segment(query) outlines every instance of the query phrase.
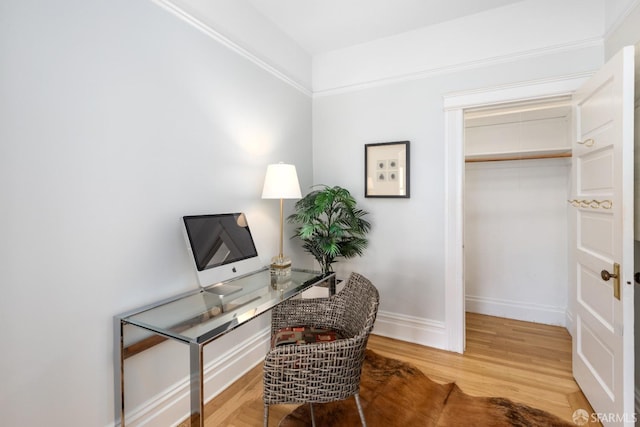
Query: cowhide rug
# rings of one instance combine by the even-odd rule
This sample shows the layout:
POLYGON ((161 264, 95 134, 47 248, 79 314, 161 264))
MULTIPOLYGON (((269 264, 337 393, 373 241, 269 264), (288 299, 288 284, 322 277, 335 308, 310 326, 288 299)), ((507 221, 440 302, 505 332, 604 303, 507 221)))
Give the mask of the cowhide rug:
MULTIPOLYGON (((417 368, 407 363, 381 356, 370 350, 367 350, 361 381, 361 401, 368 427, 381 427, 478 426, 575 427, 575 425, 547 412, 516 403, 504 398, 473 397, 462 392, 455 383, 439 384, 431 380, 417 368)), ((354 398, 350 398, 342 401, 314 405, 316 425, 322 427, 360 426, 360 422, 354 398)), ((280 427, 299 427, 311 425, 309 405, 305 404, 298 407, 281 421, 280 427)))

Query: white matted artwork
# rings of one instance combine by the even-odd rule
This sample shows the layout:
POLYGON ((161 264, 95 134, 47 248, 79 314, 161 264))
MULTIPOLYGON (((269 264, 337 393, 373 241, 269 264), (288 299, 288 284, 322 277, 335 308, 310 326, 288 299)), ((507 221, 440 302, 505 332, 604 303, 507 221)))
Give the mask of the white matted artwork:
POLYGON ((409 141, 365 144, 365 197, 410 198, 409 161, 409 141))

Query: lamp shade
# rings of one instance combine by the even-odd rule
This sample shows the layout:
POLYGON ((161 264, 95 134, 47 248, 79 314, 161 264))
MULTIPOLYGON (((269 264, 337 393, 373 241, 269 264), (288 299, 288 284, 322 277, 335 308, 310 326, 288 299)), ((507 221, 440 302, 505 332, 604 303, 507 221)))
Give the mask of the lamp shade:
POLYGON ((262 199, 296 199, 301 198, 301 192, 295 166, 289 164, 280 163, 268 165, 263 188, 262 199))

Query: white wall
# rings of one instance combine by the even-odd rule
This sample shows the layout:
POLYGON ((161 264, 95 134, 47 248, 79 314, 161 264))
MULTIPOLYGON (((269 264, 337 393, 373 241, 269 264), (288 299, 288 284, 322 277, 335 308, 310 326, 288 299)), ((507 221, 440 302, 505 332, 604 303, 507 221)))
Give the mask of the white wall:
MULTIPOLYGON (((0 281, 4 293, 0 299, 0 379, 0 412, 3 425, 38 426, 106 426, 114 423, 113 315, 198 286, 181 236, 179 217, 185 214, 205 212, 246 211, 264 264, 278 249, 278 205, 259 198, 267 164, 281 160, 296 164, 303 189, 312 184, 311 145, 311 101, 308 96, 147 0, 63 0, 55 2, 11 0, 0 3, 0 236, 0 281)), ((180 379, 163 376, 165 369, 186 374, 189 358, 163 360, 149 351, 146 370, 136 376, 142 395, 130 397, 136 403, 163 391, 164 385, 180 379)), ((266 323, 254 321, 246 330, 207 350, 210 359, 263 329, 266 323)), ((291 248, 288 238, 284 243, 298 265, 309 261, 291 248)))
MULTIPOLYGON (((554 44, 537 48, 535 55, 504 55, 505 49, 511 49, 513 40, 511 29, 530 28, 521 21, 486 26, 471 19, 470 24, 451 41, 446 37, 436 38, 444 47, 461 45, 463 40, 495 36, 492 44, 483 47, 487 60, 478 62, 473 49, 468 50, 448 69, 417 75, 400 71, 394 76, 372 83, 369 77, 378 72, 377 63, 370 63, 361 58, 375 58, 364 45, 361 51, 349 50, 362 72, 357 76, 350 74, 349 62, 344 76, 336 71, 336 80, 326 81, 328 90, 315 94, 313 104, 313 132, 314 182, 343 185, 351 190, 365 209, 370 210, 373 227, 369 247, 364 257, 337 264, 338 272, 359 271, 372 279, 381 291, 381 306, 376 328, 377 333, 441 347, 445 345, 444 327, 445 199, 450 196, 444 193, 446 172, 445 165, 443 95, 500 86, 505 87, 516 83, 591 72, 602 66, 603 50, 601 44, 576 43, 575 49, 558 50, 554 44), (363 147, 365 143, 411 140, 411 199, 364 199, 363 147), (338 90, 333 84, 346 84, 338 90)), ((430 56, 428 46, 423 56, 417 49, 412 53, 422 56, 416 60, 438 62, 443 58, 430 56)), ((593 34, 589 31, 572 35, 576 40, 588 40, 593 34)), ((568 28, 578 28, 568 11, 561 18, 568 21, 568 28)), ((530 47, 540 35, 537 30, 529 34, 530 47)), ((335 58, 348 56, 346 52, 337 52, 335 58)), ((316 84, 316 65, 314 61, 314 89, 316 84)), ((552 35, 546 34, 544 40, 553 40, 552 35)), ((522 2, 528 11, 531 4, 522 2)), ((553 32, 555 27, 543 30, 553 32)))

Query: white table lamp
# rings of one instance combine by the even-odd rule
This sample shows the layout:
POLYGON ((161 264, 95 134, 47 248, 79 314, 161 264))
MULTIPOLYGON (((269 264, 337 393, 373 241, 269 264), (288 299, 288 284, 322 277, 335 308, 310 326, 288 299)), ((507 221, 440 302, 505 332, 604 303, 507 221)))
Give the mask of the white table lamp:
POLYGON ((268 165, 263 188, 262 199, 280 199, 280 231, 279 254, 272 258, 271 269, 272 283, 275 275, 278 281, 284 280, 291 275, 291 259, 287 257, 283 254, 283 223, 284 219, 283 208, 283 199, 297 199, 301 198, 301 192, 295 166, 289 164, 280 163, 268 165))

